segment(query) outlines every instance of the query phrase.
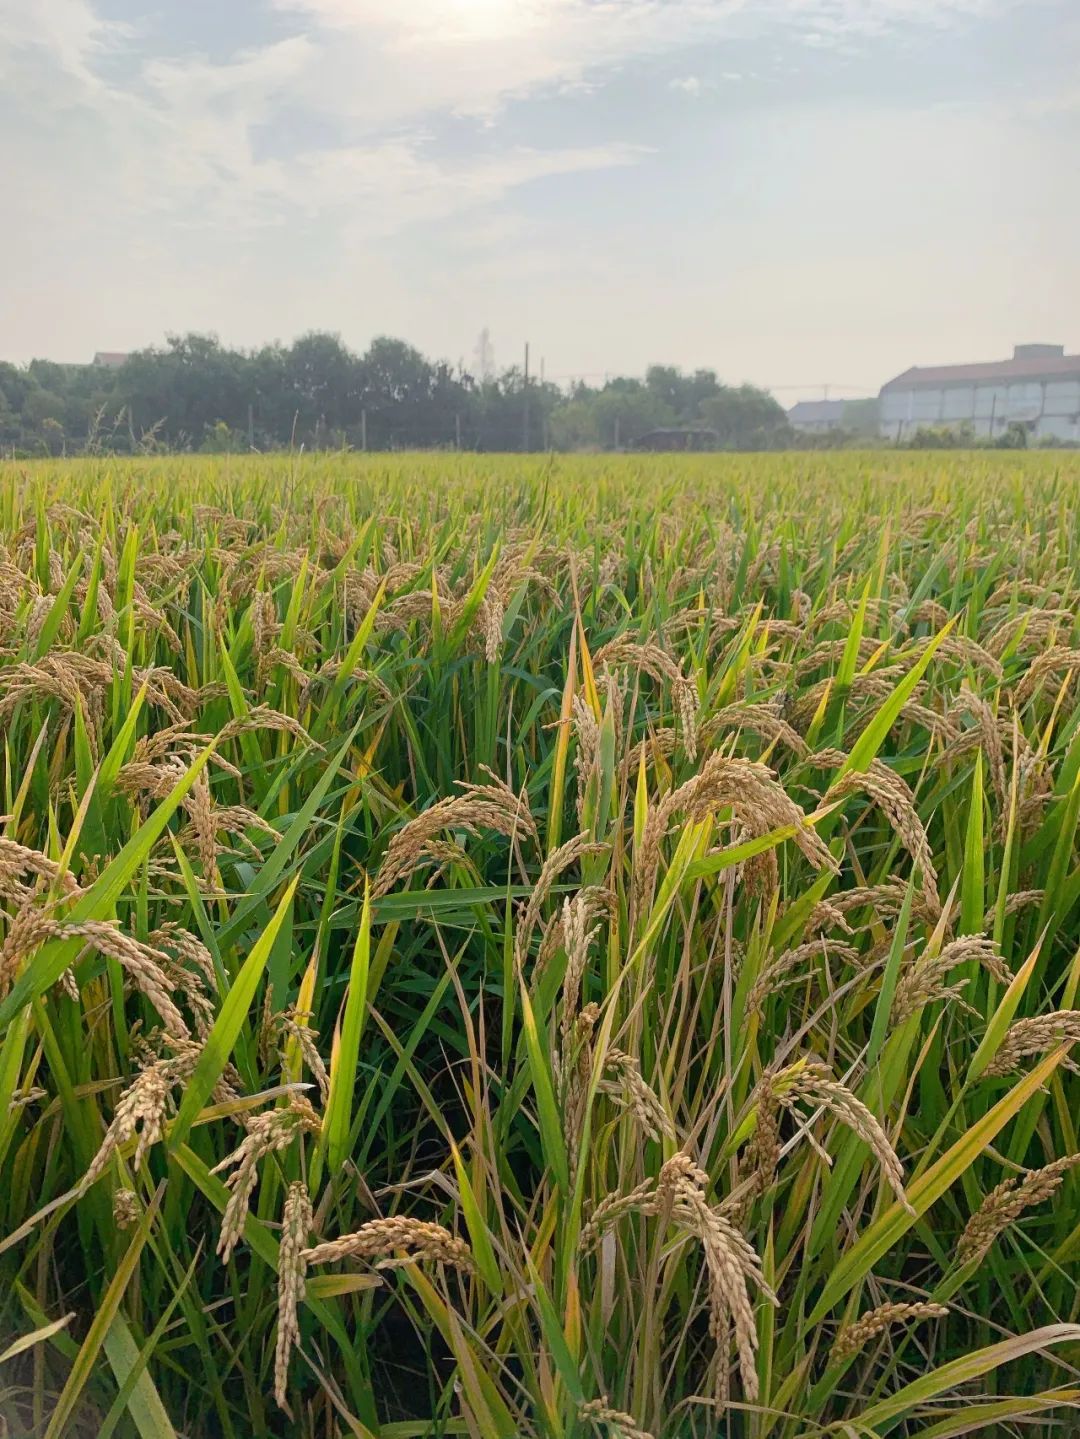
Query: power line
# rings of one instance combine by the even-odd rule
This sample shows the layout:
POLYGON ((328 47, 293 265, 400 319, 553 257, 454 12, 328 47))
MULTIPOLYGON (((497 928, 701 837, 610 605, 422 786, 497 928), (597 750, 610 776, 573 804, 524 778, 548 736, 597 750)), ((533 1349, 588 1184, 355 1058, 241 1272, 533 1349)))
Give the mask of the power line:
MULTIPOLYGON (((818 390, 827 392, 834 391, 877 396, 879 388, 833 381, 775 384, 753 381, 756 387, 772 392, 780 392, 818 390)), ((547 374, 546 379, 553 382, 564 381, 584 381, 596 379, 607 381, 611 380, 611 371, 595 372, 575 371, 558 374, 547 374)), ((635 379, 644 382, 644 377, 637 375, 619 376, 619 378, 635 379)), ((722 384, 730 382, 718 381, 722 384)))
POLYGON ((773 391, 810 390, 840 390, 877 395, 880 389, 831 381, 827 382, 817 381, 803 384, 765 385, 761 387, 773 391))
MULTIPOLYGON (((877 395, 880 388, 835 381, 789 382, 773 384, 756 381, 745 381, 733 382, 720 380, 720 384, 749 383, 769 392, 781 393, 799 391, 820 391, 827 399, 831 393, 840 392, 847 395, 877 395)), ((613 372, 609 369, 602 371, 589 371, 579 370, 557 373, 547 373, 545 363, 541 361, 539 380, 541 384, 546 383, 601 381, 606 385, 613 379, 613 372)), ((490 333, 485 329, 481 334, 479 349, 485 347, 490 355, 490 333)), ((617 378, 632 379, 644 382, 645 375, 619 375, 617 378)))

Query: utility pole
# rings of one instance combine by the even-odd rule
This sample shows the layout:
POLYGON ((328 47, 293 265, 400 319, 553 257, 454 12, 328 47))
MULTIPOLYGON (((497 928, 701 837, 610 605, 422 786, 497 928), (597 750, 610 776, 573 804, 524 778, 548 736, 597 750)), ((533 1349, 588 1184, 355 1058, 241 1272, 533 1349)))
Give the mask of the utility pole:
POLYGON ((461 418, 460 413, 455 413, 455 437, 456 449, 460 452, 462 447, 461 440, 461 418))
POLYGON ((489 329, 485 326, 480 333, 474 355, 477 371, 477 377, 482 384, 495 376, 495 357, 489 329))
POLYGON ((529 402, 529 344, 526 340, 524 354, 523 389, 523 443, 522 447, 524 452, 529 451, 530 427, 529 402))
POLYGON ((367 449, 367 412, 365 407, 361 412, 361 448, 365 453, 367 449))

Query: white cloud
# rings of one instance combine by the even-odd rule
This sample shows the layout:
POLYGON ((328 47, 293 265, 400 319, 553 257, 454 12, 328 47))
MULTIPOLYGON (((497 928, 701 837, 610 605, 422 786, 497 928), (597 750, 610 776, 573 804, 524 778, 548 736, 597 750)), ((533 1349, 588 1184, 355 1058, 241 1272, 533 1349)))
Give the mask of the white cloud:
MULTIPOLYGON (((396 259, 384 241, 394 232, 431 225, 433 252, 450 221, 484 235, 487 224, 502 225, 516 190, 557 178, 633 167, 649 151, 622 140, 616 111, 608 112, 606 132, 568 139, 562 107, 632 67, 661 61, 672 90, 700 101, 742 72, 698 72, 702 46, 782 30, 790 38, 834 44, 880 35, 901 24, 948 25, 960 16, 1000 8, 1014 0, 263 0, 269 25, 254 28, 245 48, 220 61, 189 50, 153 48, 150 21, 136 30, 103 20, 94 0, 0 0, 0 169, 19 196, 15 225, 8 222, 7 241, 24 273, 70 277, 71 292, 54 304, 77 310, 88 287, 101 283, 113 305, 146 305, 150 334, 160 334, 167 300, 193 324, 193 297, 228 306, 231 288, 255 288, 254 273, 270 277, 257 333, 272 331, 289 302, 275 274, 303 287, 297 310, 317 284, 309 275, 326 251, 343 272, 370 275, 396 259), (527 145, 511 122, 521 99, 563 123, 535 126, 527 145)), ((513 257, 481 261, 494 284, 525 265, 537 271, 565 263, 526 230, 513 257)), ((27 334, 42 322, 29 300, 16 298, 27 334)))
MULTIPOLYGON (((14 97, 31 90, 26 71, 34 69, 34 110, 91 105, 105 145, 102 167, 157 181, 138 197, 182 209, 194 193, 217 191, 231 217, 248 191, 252 219, 265 219, 264 201, 287 198, 301 181, 310 205, 324 202, 320 175, 381 175, 392 201, 399 188, 415 198, 429 124, 440 116, 474 117, 491 122, 514 98, 578 90, 633 62, 785 19, 813 46, 850 31, 872 31, 901 18, 940 21, 947 14, 1009 0, 396 0, 266 0, 268 10, 300 28, 292 38, 256 45, 222 63, 196 55, 139 57, 131 46, 123 79, 104 80, 96 64, 107 50, 123 43, 130 32, 102 20, 89 0, 0 0, 0 48, 16 58, 10 76, 14 97), (256 157, 255 133, 287 112, 315 115, 338 142, 290 146, 287 158, 256 157), (48 85, 42 72, 48 64, 79 82, 74 93, 63 83, 48 85), (401 184, 394 184, 393 159, 398 159, 401 184)), ((582 168, 580 149, 554 150, 544 163, 544 174, 560 173, 559 153, 569 173, 582 168)), ((627 163, 628 153, 617 145, 590 149, 589 165, 627 163)), ((499 167, 486 158, 478 164, 476 188, 487 194, 499 167)), ((693 97, 704 89, 697 74, 673 80, 671 87, 693 97)), ((523 166, 520 155, 507 157, 506 174, 515 177, 523 166)), ((446 168, 460 187, 460 164, 446 168)), ((328 186, 327 203, 341 198, 328 186)))
POLYGON ((388 64, 401 103, 447 104, 473 114, 545 85, 571 82, 597 70, 612 70, 636 58, 668 52, 737 32, 746 33, 777 23, 850 34, 875 33, 899 21, 947 25, 962 15, 993 11, 1016 0, 399 0, 390 6, 383 0, 271 0, 281 14, 302 17, 336 36, 335 45, 347 52, 352 41, 366 53, 377 52, 388 64))
POLYGON ((44 220, 56 203, 55 174, 67 163, 66 197, 76 216, 93 211, 115 222, 160 224, 165 214, 188 228, 263 226, 298 216, 334 215, 355 240, 491 202, 516 187, 547 177, 631 165, 642 151, 621 143, 543 148, 514 145, 474 158, 436 158, 414 106, 403 128, 391 109, 350 116, 350 103, 335 104, 346 59, 334 53, 339 38, 314 31, 243 52, 222 64, 200 57, 150 58, 126 84, 106 84, 90 68, 106 44, 123 33, 97 24, 86 0, 46 0, 36 13, 14 8, 16 0, 0 0, 0 39, 21 52, 20 82, 26 95, 45 96, 50 66, 79 81, 74 90, 58 84, 53 112, 44 105, 19 134, 10 125, 0 132, 0 158, 7 173, 23 172, 23 221, 44 220), (260 127, 272 124, 286 106, 300 105, 346 122, 352 133, 337 143, 293 147, 287 156, 259 152, 255 143, 260 127), (82 165, 77 160, 92 138, 96 164, 82 165))
POLYGON ((318 47, 310 36, 300 35, 241 53, 227 63, 213 63, 201 58, 182 60, 152 60, 142 68, 143 81, 164 100, 177 108, 192 108, 196 105, 217 100, 236 100, 249 104, 255 100, 265 102, 286 91, 318 58, 318 47))
POLYGON ((587 173, 632 165, 643 153, 638 147, 621 144, 558 148, 549 151, 516 146, 490 158, 461 161, 437 161, 424 154, 418 143, 402 138, 374 146, 321 151, 307 158, 305 195, 313 198, 323 212, 337 210, 340 220, 359 238, 391 233, 409 223, 435 220, 493 203, 516 188, 553 176, 587 173))
POLYGON ((401 105, 446 106, 462 113, 482 114, 509 99, 544 87, 577 82, 595 70, 611 70, 636 57, 672 49, 722 31, 727 22, 743 10, 748 0, 408 0, 390 7, 381 0, 275 0, 278 9, 287 14, 302 14, 337 32, 338 43, 380 52, 394 76, 386 88, 395 92, 401 105))
POLYGON ((91 89, 99 85, 90 63, 128 33, 127 27, 103 20, 88 0, 0 0, 0 72, 15 81, 23 51, 38 51, 70 79, 75 79, 91 89))

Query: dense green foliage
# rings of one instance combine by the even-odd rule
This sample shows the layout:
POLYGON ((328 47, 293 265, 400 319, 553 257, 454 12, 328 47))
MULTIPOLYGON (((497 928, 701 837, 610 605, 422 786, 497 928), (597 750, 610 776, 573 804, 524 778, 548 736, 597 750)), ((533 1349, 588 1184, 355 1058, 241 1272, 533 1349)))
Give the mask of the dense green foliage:
POLYGON ((271 345, 250 353, 231 349, 204 335, 173 336, 164 347, 135 352, 118 368, 33 361, 25 370, 0 362, 0 448, 35 455, 86 452, 150 453, 158 450, 242 453, 249 450, 454 448, 487 451, 626 448, 657 427, 707 427, 710 448, 769 450, 797 441, 774 398, 751 386, 723 386, 711 370, 687 375, 670 366, 651 366, 644 380, 615 378, 596 388, 580 382, 565 390, 514 367, 482 379, 428 358, 406 343, 381 336, 360 356, 350 351, 334 335, 311 333, 286 346, 271 345))
POLYGON ((3 469, 0 883, 0 1426, 19 1436, 586 1436, 1032 1435, 1074 1422, 1080 1360, 1079 1082, 1068 1055, 1080 1035, 1080 706, 1076 600, 1080 573, 1080 465, 1067 456, 889 456, 672 460, 313 456, 46 463, 3 469))

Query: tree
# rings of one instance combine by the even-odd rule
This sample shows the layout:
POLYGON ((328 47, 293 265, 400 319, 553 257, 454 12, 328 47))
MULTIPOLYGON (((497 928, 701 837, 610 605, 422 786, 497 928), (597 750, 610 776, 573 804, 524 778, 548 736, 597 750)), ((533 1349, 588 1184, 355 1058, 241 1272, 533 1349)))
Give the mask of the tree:
POLYGON ((853 434, 876 437, 880 429, 880 400, 876 396, 868 398, 845 401, 842 417, 842 427, 853 434))
POLYGON ((363 380, 362 394, 364 407, 368 410, 368 441, 379 447, 406 447, 417 442, 416 433, 424 428, 422 410, 432 386, 431 366, 419 351, 405 342, 381 335, 374 340, 361 361, 363 380))
POLYGON ((160 423, 162 432, 173 444, 188 444, 221 418, 233 428, 246 428, 249 390, 245 385, 244 369, 248 359, 240 353, 224 349, 216 337, 191 333, 184 336, 169 336, 165 350, 150 349, 132 354, 117 373, 117 388, 123 402, 129 406, 133 427, 146 430, 160 423))
POLYGON ((300 428, 300 420, 295 395, 288 377, 287 351, 277 343, 263 347, 249 357, 245 368, 252 422, 252 439, 257 449, 267 449, 291 444, 295 430, 300 428))
POLYGON ((27 394, 34 387, 27 371, 23 371, 8 362, 0 362, 0 393, 3 397, 3 403, 15 414, 21 413, 27 394))
POLYGON ((662 396, 636 380, 618 380, 610 383, 596 396, 593 405, 602 441, 606 445, 622 447, 635 442, 650 430, 672 425, 677 417, 672 407, 662 396))
POLYGON ((753 386, 745 384, 737 387, 718 386, 715 394, 704 399, 700 405, 700 415, 705 424, 717 431, 720 445, 726 449, 747 450, 774 448, 789 442, 791 433, 785 412, 772 395, 753 386))
POLYGON ((300 432, 318 446, 329 429, 343 430, 359 418, 363 372, 361 363, 342 343, 338 335, 310 331, 281 354, 280 379, 283 383, 300 432))
MULTIPOLYGON (((717 446, 730 449, 776 448, 806 441, 793 434, 779 405, 768 393, 749 385, 727 386, 708 368, 687 373, 671 365, 650 365, 645 378, 613 377, 600 388, 577 382, 567 391, 526 377, 518 367, 478 378, 427 356, 403 340, 379 335, 361 356, 350 350, 338 335, 312 331, 285 347, 275 342, 252 351, 231 350, 212 335, 189 333, 131 355, 119 369, 35 361, 25 368, 0 363, 0 442, 12 449, 75 444, 94 452, 155 448, 269 449, 294 445, 321 448, 366 444, 369 449, 462 446, 490 451, 627 447, 655 428, 715 430, 717 446)), ((876 403, 868 400, 852 408, 852 417, 874 432, 876 403)), ((935 435, 916 443, 943 443, 935 435)))
POLYGON ((28 391, 23 401, 22 412, 24 423, 36 430, 40 430, 43 422, 50 419, 62 425, 65 415, 65 404, 62 397, 35 384, 28 391))
POLYGON ((571 400, 558 406, 553 410, 550 421, 550 437, 553 448, 560 450, 585 450, 599 448, 601 443, 599 422, 594 403, 590 399, 581 398, 571 400))
POLYGON ((203 453, 219 454, 242 452, 246 445, 245 437, 242 432, 232 429, 224 420, 219 420, 211 426, 206 426, 199 449, 203 453))
POLYGON ((527 429, 529 450, 540 450, 552 443, 551 422, 564 396, 555 384, 530 379, 527 385, 521 368, 514 366, 497 378, 469 388, 467 397, 473 424, 469 431, 477 448, 491 452, 518 452, 524 447, 527 429))
POLYGON ((687 376, 678 367, 654 365, 647 369, 645 382, 647 389, 664 404, 675 420, 680 423, 690 423, 700 419, 702 404, 719 393, 720 389, 715 372, 705 369, 700 369, 687 376))
POLYGON ((995 447, 1001 449, 1024 449, 1028 446, 1030 430, 1026 423, 1014 420, 1009 422, 1005 430, 994 442, 995 447))
POLYGON ((60 455, 65 449, 65 436, 63 426, 55 419, 48 417, 41 422, 41 433, 42 439, 50 455, 60 455))

